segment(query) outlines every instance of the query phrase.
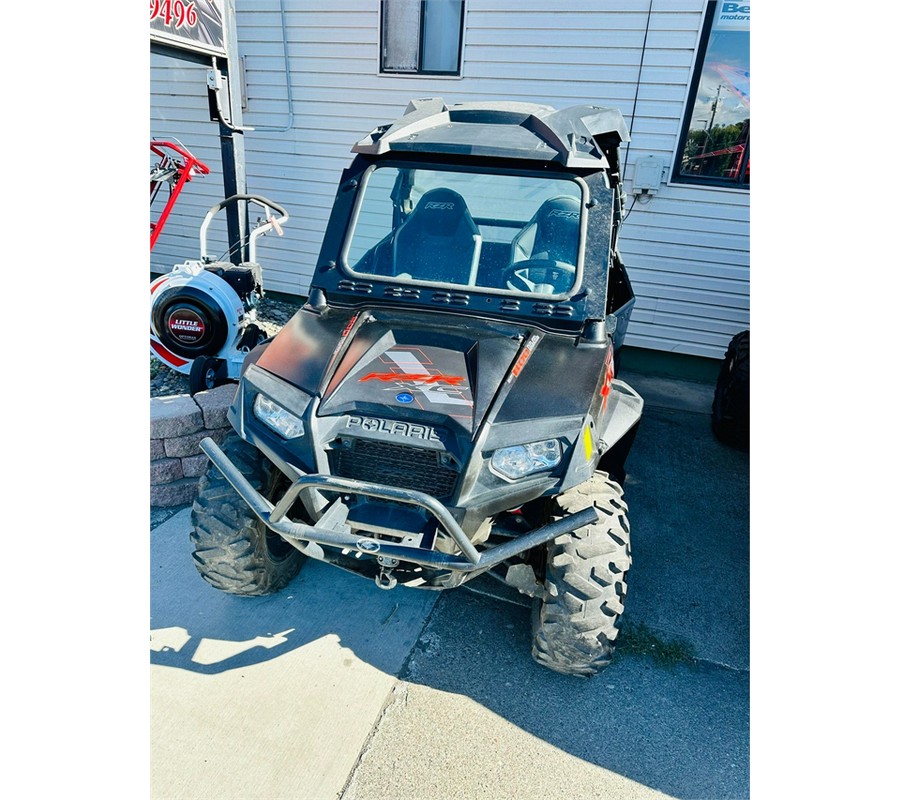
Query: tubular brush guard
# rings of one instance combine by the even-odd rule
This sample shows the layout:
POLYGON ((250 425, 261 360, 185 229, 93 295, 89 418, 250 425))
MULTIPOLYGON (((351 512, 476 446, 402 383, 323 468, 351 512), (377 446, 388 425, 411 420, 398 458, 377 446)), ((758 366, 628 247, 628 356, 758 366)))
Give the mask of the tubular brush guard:
MULTIPOLYGON (((252 486, 212 439, 204 438, 199 446, 257 517, 270 529, 286 539, 304 543, 313 542, 369 555, 376 553, 382 557, 412 562, 429 567, 467 573, 480 573, 491 569, 512 557, 598 520, 599 516, 595 508, 587 508, 484 551, 477 550, 447 508, 439 501, 425 493, 368 482, 320 474, 303 475, 292 483, 277 504, 273 505, 252 486), (317 489, 393 501, 420 507, 433 516, 458 546, 464 557, 453 556, 422 548, 399 545, 379 539, 355 535, 342 520, 332 527, 325 524, 314 526, 289 520, 286 515, 302 492, 317 489)), ((317 557, 306 544, 298 548, 312 557, 317 557)))

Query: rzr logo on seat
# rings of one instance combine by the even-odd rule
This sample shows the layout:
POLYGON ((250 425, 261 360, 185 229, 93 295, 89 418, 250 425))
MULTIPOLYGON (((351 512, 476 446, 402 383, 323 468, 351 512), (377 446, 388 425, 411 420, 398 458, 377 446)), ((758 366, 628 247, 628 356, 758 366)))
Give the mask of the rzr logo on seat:
POLYGON ((425 210, 431 209, 442 210, 453 210, 455 207, 454 203, 450 202, 446 202, 428 201, 425 206, 425 210))
POLYGON ((555 217, 559 217, 567 219, 578 219, 580 215, 578 211, 565 210, 561 209, 555 209, 550 212, 549 217, 551 218, 555 217))

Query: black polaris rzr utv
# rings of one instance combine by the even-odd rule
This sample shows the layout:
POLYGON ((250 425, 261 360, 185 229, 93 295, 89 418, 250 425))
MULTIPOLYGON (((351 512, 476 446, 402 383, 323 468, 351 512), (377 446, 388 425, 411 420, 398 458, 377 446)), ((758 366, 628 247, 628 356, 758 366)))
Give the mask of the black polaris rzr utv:
POLYGON ((615 376, 615 351, 623 339, 635 299, 616 245, 623 207, 618 148, 629 136, 619 110, 590 106, 563 109, 516 103, 447 105, 436 99, 412 102, 403 118, 377 129, 354 146, 355 160, 342 175, 307 302, 275 337, 248 353, 229 417, 235 431, 219 447, 209 438, 201 445, 211 461, 192 513, 195 564, 203 578, 218 589, 240 595, 262 595, 285 587, 309 556, 370 578, 379 587, 452 588, 488 571, 533 599, 533 657, 562 674, 591 675, 610 661, 623 608, 630 557, 629 528, 621 483, 644 401, 615 376))

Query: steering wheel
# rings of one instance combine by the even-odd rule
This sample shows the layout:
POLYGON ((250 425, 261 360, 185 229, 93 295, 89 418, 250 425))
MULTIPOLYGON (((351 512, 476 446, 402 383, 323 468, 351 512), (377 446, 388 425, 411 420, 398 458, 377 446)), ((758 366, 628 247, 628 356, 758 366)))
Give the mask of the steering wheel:
POLYGON ((537 259, 525 260, 513 263, 504 270, 502 277, 502 281, 508 289, 543 294, 554 294, 566 292, 573 286, 576 267, 567 263, 550 259, 537 259))

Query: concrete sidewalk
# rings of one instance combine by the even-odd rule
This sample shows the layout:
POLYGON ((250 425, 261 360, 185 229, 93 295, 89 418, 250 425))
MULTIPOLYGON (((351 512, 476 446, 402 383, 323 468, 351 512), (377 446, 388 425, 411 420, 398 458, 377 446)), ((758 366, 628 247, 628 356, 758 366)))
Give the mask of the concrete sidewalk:
POLYGON ((189 511, 184 510, 151 532, 151 661, 152 777, 154 798, 336 798, 344 785, 412 647, 437 597, 434 593, 408 591, 387 593, 342 571, 311 561, 284 592, 265 598, 242 598, 220 593, 201 580, 191 559, 189 511))
MULTIPOLYGON (((311 561, 284 592, 267 598, 237 598, 217 592, 202 581, 192 566, 188 510, 179 512, 151 532, 152 797, 230 800, 291 798, 363 800, 449 800, 453 798, 715 798, 749 797, 749 457, 718 443, 709 432, 710 385, 626 374, 622 375, 646 400, 645 415, 629 462, 625 496, 630 508, 633 556, 623 634, 613 665, 591 680, 570 679, 537 666, 529 656, 529 610, 521 605, 460 590, 439 594, 405 589, 382 592, 365 580, 311 561)), ((493 581, 483 577, 473 589, 490 591, 493 581)))

